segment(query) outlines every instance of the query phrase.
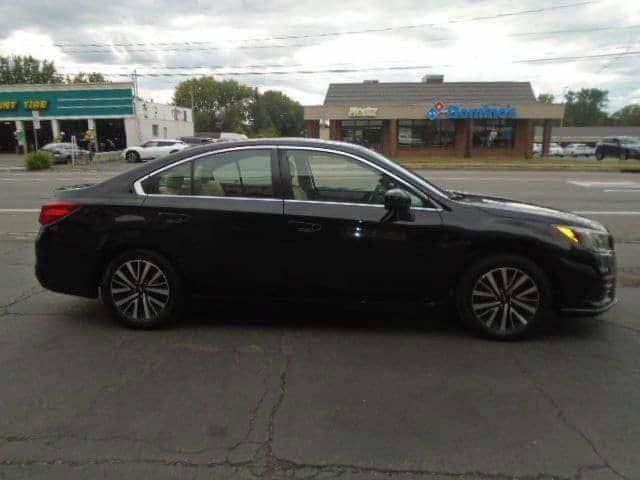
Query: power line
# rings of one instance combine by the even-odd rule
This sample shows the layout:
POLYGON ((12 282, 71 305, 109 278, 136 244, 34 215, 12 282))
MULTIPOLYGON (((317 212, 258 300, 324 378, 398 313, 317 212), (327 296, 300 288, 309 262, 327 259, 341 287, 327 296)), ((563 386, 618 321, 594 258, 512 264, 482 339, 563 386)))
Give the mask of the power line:
MULTIPOLYGON (((230 71, 198 72, 170 72, 166 73, 150 72, 137 73, 136 77, 170 77, 175 76, 188 77, 208 75, 235 76, 278 75, 300 75, 334 73, 356 73, 361 72, 386 71, 426 70, 436 68, 448 68, 456 66, 455 64, 443 64, 437 65, 396 66, 366 67, 367 68, 355 67, 320 69, 274 70, 230 71)), ((636 56, 640 55, 640 50, 631 51, 607 53, 577 56, 551 57, 516 60, 505 62, 507 64, 529 64, 566 61, 565 62, 615 57, 636 56)), ((113 73, 103 73, 103 75, 108 76, 130 77, 131 73, 125 73, 115 72, 113 73)), ((74 73, 65 72, 66 75, 74 75, 74 73)))
MULTIPOLYGON (((517 16, 528 15, 584 6, 599 2, 596 0, 589 0, 581 2, 510 12, 484 16, 447 20, 436 23, 422 23, 370 28, 367 29, 286 35, 240 39, 235 41, 240 42, 253 42, 300 39, 321 38, 349 35, 356 35, 372 33, 378 33, 406 29, 414 29, 426 27, 438 27, 443 25, 492 20, 517 16)), ((97 42, 85 43, 71 43, 58 42, 53 45, 62 48, 71 47, 109 47, 164 46, 177 45, 194 46, 214 43, 210 41, 186 41, 182 42, 135 42, 101 43, 97 42)))
MULTIPOLYGON (((127 52, 142 52, 151 53, 155 52, 162 53, 168 52, 230 50, 237 49, 261 49, 290 48, 316 46, 319 44, 310 44, 301 43, 297 44, 284 44, 228 47, 192 47, 170 48, 138 49, 126 49, 127 52)), ((597 27, 578 29, 558 30, 530 32, 523 32, 506 34, 505 37, 520 37, 554 35, 573 33, 582 33, 597 32, 615 30, 623 30, 640 29, 640 24, 636 24, 638 25, 597 27)), ((68 53, 97 54, 112 53, 111 49, 91 50, 69 50, 63 49, 63 52, 68 53)), ((421 43, 437 43, 441 42, 452 41, 452 38, 434 38, 421 43)), ((211 68, 209 67, 192 67, 195 68, 211 68)))

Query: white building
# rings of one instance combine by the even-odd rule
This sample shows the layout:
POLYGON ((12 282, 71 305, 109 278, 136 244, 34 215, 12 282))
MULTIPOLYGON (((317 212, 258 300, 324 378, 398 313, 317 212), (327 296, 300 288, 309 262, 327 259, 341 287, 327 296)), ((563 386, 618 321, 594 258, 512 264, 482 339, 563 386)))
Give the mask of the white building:
POLYGON ((73 135, 82 146, 88 131, 95 133, 97 149, 119 149, 140 144, 152 138, 172 138, 194 135, 194 129, 191 109, 156 103, 135 98, 133 84, 129 82, 119 83, 83 84, 0 85, 0 151, 15 152, 18 144, 28 151, 35 148, 36 143, 41 146, 61 136, 68 142, 73 135), (33 127, 35 117, 39 118, 40 127, 36 132, 33 127))

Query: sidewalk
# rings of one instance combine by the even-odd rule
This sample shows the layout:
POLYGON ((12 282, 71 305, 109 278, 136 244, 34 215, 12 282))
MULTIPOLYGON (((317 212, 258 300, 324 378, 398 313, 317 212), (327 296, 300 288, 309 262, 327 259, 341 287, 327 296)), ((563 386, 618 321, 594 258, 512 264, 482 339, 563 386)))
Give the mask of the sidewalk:
POLYGON ((0 172, 15 171, 21 171, 25 170, 24 163, 24 156, 15 154, 0 154, 0 172))

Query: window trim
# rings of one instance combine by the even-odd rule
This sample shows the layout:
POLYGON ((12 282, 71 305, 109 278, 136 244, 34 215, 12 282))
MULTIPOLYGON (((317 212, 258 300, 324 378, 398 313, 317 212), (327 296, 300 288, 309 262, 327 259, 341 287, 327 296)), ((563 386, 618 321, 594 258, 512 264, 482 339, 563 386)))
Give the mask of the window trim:
MULTIPOLYGON (((244 146, 210 151, 180 160, 153 171, 144 176, 137 179, 133 184, 134 191, 138 196, 147 197, 163 197, 196 198, 216 198, 220 199, 269 200, 282 201, 282 198, 244 197, 214 196, 194 195, 173 195, 146 193, 142 186, 142 182, 164 171, 182 164, 188 162, 194 161, 202 157, 228 152, 244 150, 269 150, 273 159, 273 151, 278 147, 270 145, 256 146, 244 146)), ((273 161, 272 163, 272 185, 274 188, 274 195, 277 195, 277 184, 273 182, 274 173, 273 172, 273 161)))
MULTIPOLYGON (((366 164, 403 184, 419 197, 434 205, 434 207, 410 207, 415 210, 425 211, 435 211, 440 212, 444 210, 442 206, 430 196, 421 191, 417 187, 376 163, 345 151, 328 148, 292 145, 248 145, 209 151, 177 161, 153 171, 137 179, 133 184, 134 193, 142 197, 198 198, 205 199, 213 199, 267 201, 275 201, 279 202, 288 201, 303 202, 319 204, 331 204, 331 202, 297 200, 285 198, 285 187, 290 190, 291 185, 289 180, 283 171, 282 164, 288 170, 283 154, 288 150, 309 150, 346 156, 366 164), (155 175, 186 162, 193 161, 199 158, 214 154, 236 151, 241 150, 271 150, 276 152, 275 171, 272 164, 272 177, 275 177, 274 188, 274 195, 279 195, 281 198, 209 196, 197 195, 181 195, 151 194, 145 193, 142 187, 142 182, 155 175)), ((358 203, 334 202, 334 204, 372 207, 384 207, 383 205, 358 203)))
MULTIPOLYGON (((434 205, 434 207, 412 207, 410 208, 426 211, 443 211, 443 208, 437 202, 413 185, 395 174, 368 160, 348 152, 320 147, 292 146, 280 146, 276 147, 284 154, 280 156, 281 160, 281 171, 283 165, 288 174, 288 165, 285 156, 287 150, 299 150, 316 151, 349 157, 358 162, 363 163, 403 184, 418 197, 427 202, 434 205)), ((292 198, 284 198, 285 201, 293 201, 299 203, 322 204, 332 204, 358 206, 369 206, 384 207, 384 205, 367 203, 308 200, 296 200, 292 198)), ((291 183, 287 175, 282 175, 283 180, 288 190, 289 194, 291 190, 291 183)))

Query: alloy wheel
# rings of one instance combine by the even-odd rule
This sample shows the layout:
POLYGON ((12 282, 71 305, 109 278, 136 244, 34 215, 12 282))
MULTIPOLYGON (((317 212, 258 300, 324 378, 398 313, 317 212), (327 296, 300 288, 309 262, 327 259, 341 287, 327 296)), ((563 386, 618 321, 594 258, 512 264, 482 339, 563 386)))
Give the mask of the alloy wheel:
POLYGON ((114 271, 110 284, 110 292, 115 306, 121 314, 135 321, 152 321, 158 318, 168 305, 170 297, 170 286, 166 274, 154 263, 148 260, 140 259, 133 259, 125 262, 114 271))
POLYGON ((471 305, 474 314, 485 328, 500 335, 509 335, 523 330, 535 316, 540 306, 540 291, 535 281, 526 273, 518 268, 508 267, 501 267, 489 271, 480 277, 476 282, 472 291, 471 305))

